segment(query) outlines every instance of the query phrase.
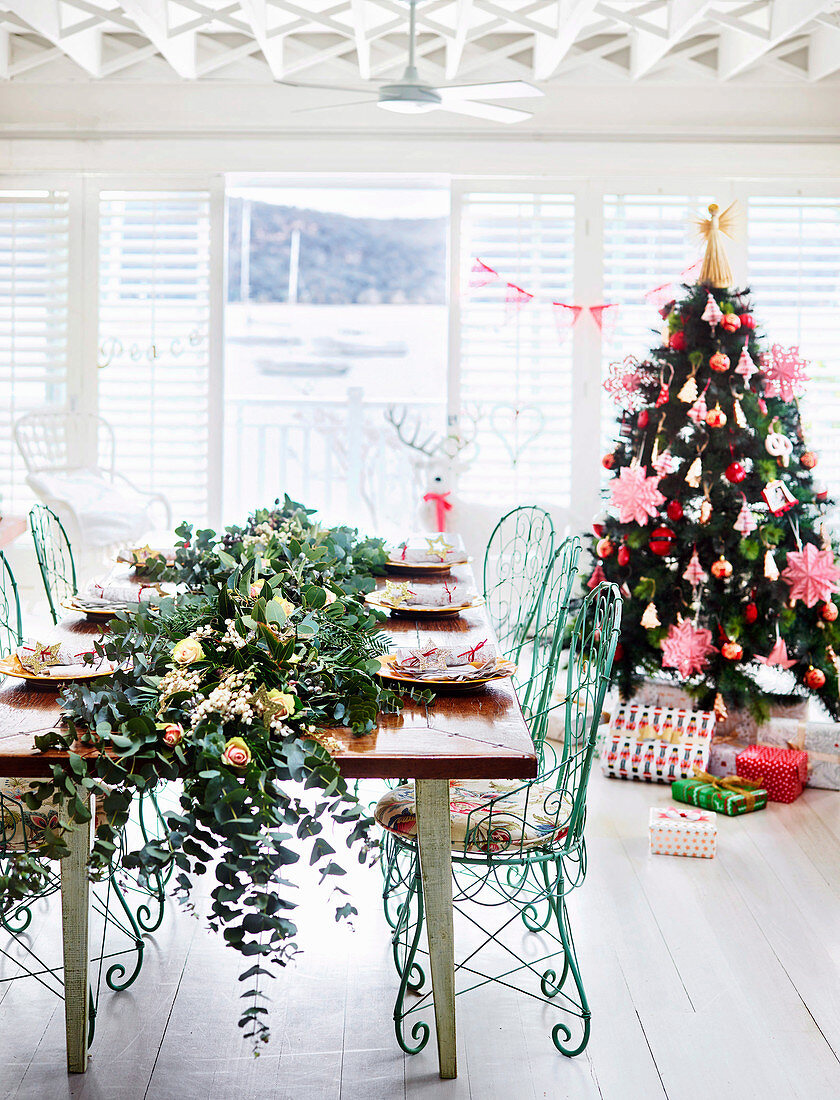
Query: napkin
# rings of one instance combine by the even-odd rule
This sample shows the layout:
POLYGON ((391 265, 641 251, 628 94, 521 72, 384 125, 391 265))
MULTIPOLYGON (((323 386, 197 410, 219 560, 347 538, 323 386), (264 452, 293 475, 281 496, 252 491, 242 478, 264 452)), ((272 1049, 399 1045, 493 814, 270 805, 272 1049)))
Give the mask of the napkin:
POLYGON ((415 648, 399 648, 395 651, 393 669, 401 675, 422 680, 435 680, 464 681, 510 675, 511 664, 499 656, 494 647, 481 642, 477 646, 462 650, 436 646, 432 644, 415 648))

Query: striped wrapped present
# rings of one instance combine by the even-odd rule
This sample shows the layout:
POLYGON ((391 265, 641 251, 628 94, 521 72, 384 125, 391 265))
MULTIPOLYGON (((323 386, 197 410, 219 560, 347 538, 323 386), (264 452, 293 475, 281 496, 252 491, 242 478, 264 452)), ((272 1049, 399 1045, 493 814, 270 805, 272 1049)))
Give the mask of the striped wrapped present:
POLYGON ((613 713, 600 754, 601 770, 608 776, 652 782, 673 783, 676 779, 693 777, 695 767, 706 770, 711 740, 716 720, 713 712, 670 707, 648 706, 635 703, 619 704, 613 713))

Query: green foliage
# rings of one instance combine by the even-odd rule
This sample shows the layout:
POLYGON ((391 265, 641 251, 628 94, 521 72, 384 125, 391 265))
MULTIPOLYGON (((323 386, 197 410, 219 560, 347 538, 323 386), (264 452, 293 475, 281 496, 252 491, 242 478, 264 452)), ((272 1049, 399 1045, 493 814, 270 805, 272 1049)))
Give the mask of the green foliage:
MULTIPOLYGON (((178 893, 186 903, 197 876, 215 875, 208 923, 250 962, 240 979, 248 983, 240 1023, 256 1044, 269 1038, 259 981, 271 972, 259 959, 283 965, 295 952, 295 866, 304 857, 320 870, 322 885, 336 900, 337 920, 356 912, 331 882, 344 873, 323 833, 325 815, 339 825, 347 846, 367 858, 371 818, 348 788, 326 746, 329 728, 344 727, 361 736, 374 728, 379 712, 398 710, 403 701, 375 679, 376 657, 386 647, 380 628, 382 616, 359 598, 385 560, 381 541, 361 538, 349 528, 323 529, 305 508, 287 498, 282 505, 256 513, 243 528, 230 528, 223 537, 183 524, 175 567, 154 561, 146 572, 181 582, 182 590, 153 611, 146 605, 117 617, 95 649, 121 666, 110 678, 71 685, 61 699, 69 728, 37 736, 37 748, 70 748, 76 739, 102 751, 85 761, 71 751, 67 769, 56 764, 52 780, 38 784, 27 800, 35 809, 48 797, 59 803, 62 831, 47 833, 41 855, 56 857, 66 852, 63 830, 90 818, 84 795, 94 793, 101 799, 108 820, 95 830, 91 873, 104 876, 115 857, 144 877, 174 869, 178 893), (183 781, 180 812, 167 814, 164 835, 128 851, 122 834, 135 796, 175 777, 183 781)), ((0 882, 0 898, 5 907, 38 888, 43 864, 36 858, 22 855, 11 860, 0 882)))
MULTIPOLYGON (((824 514, 831 502, 818 495, 812 473, 800 460, 807 449, 796 402, 767 396, 763 372, 756 373, 748 383, 734 371, 744 345, 756 364, 766 348, 759 332, 747 326, 731 332, 719 324, 714 330, 702 317, 710 290, 724 313, 752 316, 748 291, 721 290, 701 285, 686 287, 683 297, 665 310, 669 333, 684 332, 685 350, 664 346, 651 349, 650 380, 642 383, 644 409, 622 415, 622 431, 614 450, 613 477, 636 461, 650 468, 655 439, 659 450, 671 449, 675 468, 658 483, 667 503, 676 499, 684 510, 681 520, 669 520, 665 503, 647 525, 619 522, 612 513, 605 522, 605 536, 629 549, 629 563, 620 567, 616 553, 601 562, 606 578, 626 587, 620 652, 612 673, 626 697, 645 673, 663 675, 661 641, 680 615, 710 629, 717 652, 710 654, 703 672, 686 679, 666 670, 703 704, 710 704, 719 690, 728 705, 766 715, 769 696, 757 680, 762 668, 753 658, 768 655, 779 630, 784 634, 799 693, 807 692, 804 677, 812 664, 826 673, 826 685, 817 693, 834 718, 840 718, 835 654, 840 654, 840 619, 833 623, 822 620, 821 605, 788 607, 789 591, 786 581, 765 576, 765 554, 771 551, 779 571, 784 570, 788 553, 806 543, 821 544, 824 514), (692 423, 678 394, 692 373, 709 409, 719 406, 728 418, 725 426, 716 428, 692 423), (781 480, 799 503, 782 517, 771 516, 761 494, 770 480, 781 480), (789 466, 781 466, 765 449, 767 434, 774 425, 793 442, 789 466), (673 529, 676 539, 673 555, 657 557, 648 546, 650 531, 661 523, 673 529), (682 576, 695 549, 708 579, 696 593, 682 576), (758 523, 757 530, 745 538, 733 527, 745 499, 758 523), (662 626, 649 632, 640 626, 645 605, 654 598, 662 626), (745 650, 742 661, 725 660, 719 649, 726 639, 738 640, 745 650), (733 566, 731 578, 714 578, 709 567, 723 555, 733 566), (720 374, 710 370, 709 359, 718 350, 729 356, 730 368, 720 374), (703 466, 698 487, 687 484, 686 473, 699 454, 703 466), (737 460, 747 472, 741 483, 730 483, 724 471, 737 460), (661 378, 667 381, 673 367, 667 401, 657 406, 661 378), (739 427, 735 399, 740 401, 747 424, 739 427), (758 612, 753 623, 744 615, 748 603, 758 612), (705 500, 712 509, 708 518, 700 508, 705 500)), ((596 561, 594 538, 590 550, 596 561)))

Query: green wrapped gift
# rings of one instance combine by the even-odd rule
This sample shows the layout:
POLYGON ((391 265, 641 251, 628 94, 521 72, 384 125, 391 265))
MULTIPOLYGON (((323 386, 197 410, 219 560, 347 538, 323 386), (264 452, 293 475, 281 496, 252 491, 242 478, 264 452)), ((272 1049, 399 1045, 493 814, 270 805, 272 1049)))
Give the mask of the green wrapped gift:
POLYGON ((704 772, 695 767, 695 777, 675 781, 671 787, 672 797, 678 801, 731 816, 735 816, 765 808, 768 800, 768 792, 757 784, 737 776, 717 777, 704 772))

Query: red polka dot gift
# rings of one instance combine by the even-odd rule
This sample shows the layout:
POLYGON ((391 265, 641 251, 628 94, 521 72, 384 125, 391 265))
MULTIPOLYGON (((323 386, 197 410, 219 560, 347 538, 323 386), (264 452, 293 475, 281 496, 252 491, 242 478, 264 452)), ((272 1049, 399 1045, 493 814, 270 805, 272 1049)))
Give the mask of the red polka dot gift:
POLYGON ((736 766, 738 776, 760 783, 767 791, 769 800, 784 803, 790 803, 796 800, 801 794, 807 779, 808 767, 808 754, 801 750, 787 749, 769 745, 753 745, 737 755, 736 766))

